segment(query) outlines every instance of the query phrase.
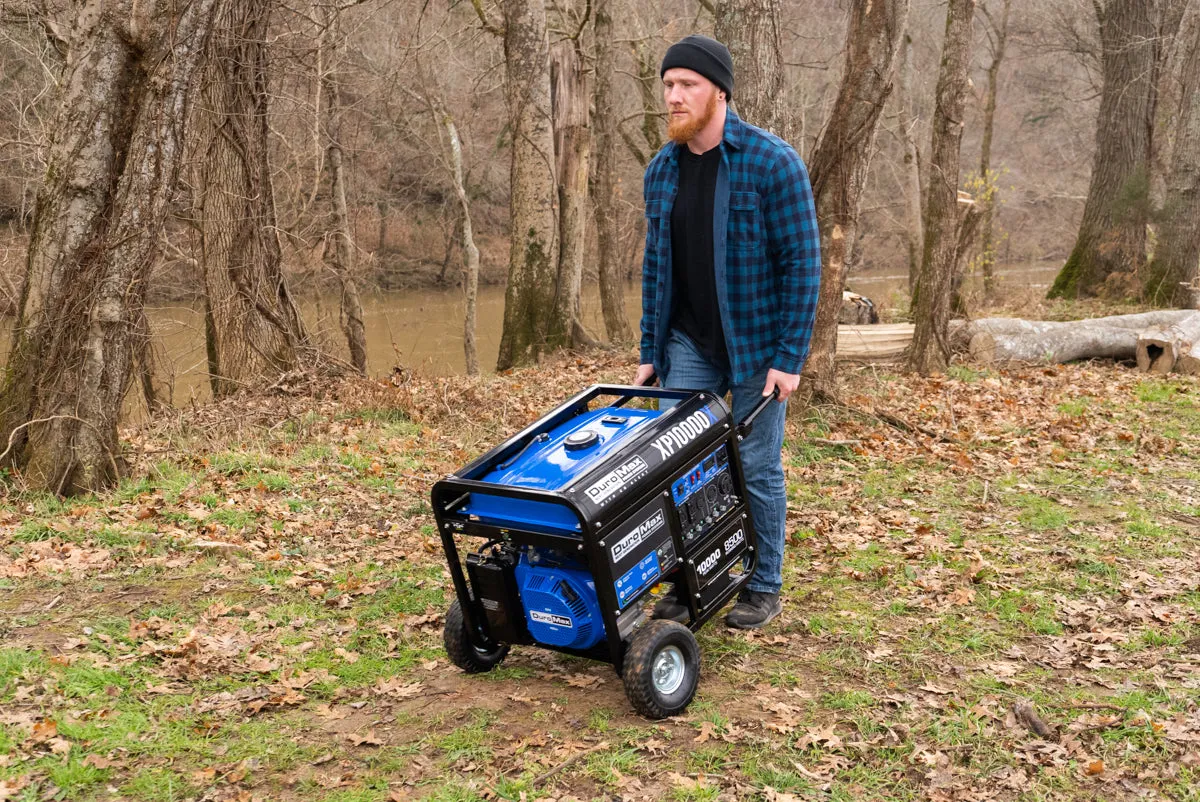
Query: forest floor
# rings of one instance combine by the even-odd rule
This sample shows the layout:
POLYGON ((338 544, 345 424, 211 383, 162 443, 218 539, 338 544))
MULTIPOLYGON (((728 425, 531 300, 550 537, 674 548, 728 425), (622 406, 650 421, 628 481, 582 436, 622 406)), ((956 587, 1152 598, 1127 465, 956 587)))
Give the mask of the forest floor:
POLYGON ((428 501, 430 484, 592 382, 629 380, 634 356, 623 354, 564 357, 538 368, 482 379, 412 379, 401 385, 361 381, 234 399, 125 431, 132 476, 111 493, 68 501, 10 491, 0 502, 0 800, 569 800, 1151 799, 1200 800, 1200 382, 1138 375, 1126 365, 1094 364, 1006 370, 954 367, 944 377, 924 379, 877 368, 843 369, 844 405, 792 410, 785 453, 790 501, 785 612, 761 633, 731 631, 716 620, 701 631, 702 678, 696 699, 684 717, 654 723, 634 715, 610 666, 520 646, 491 674, 466 676, 448 664, 440 639, 450 588, 428 501))

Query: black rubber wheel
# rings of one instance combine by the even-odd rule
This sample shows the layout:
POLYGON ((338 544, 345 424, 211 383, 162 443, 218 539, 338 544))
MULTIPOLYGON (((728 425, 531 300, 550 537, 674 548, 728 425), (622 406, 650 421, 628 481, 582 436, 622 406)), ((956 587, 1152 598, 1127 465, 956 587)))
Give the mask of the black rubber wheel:
POLYGON ((700 676, 700 651, 694 635, 686 626, 672 620, 658 619, 649 622, 636 633, 627 648, 622 673, 626 694, 637 713, 652 719, 661 719, 682 713, 694 698, 700 676))
POLYGON ((467 673, 486 673, 501 663, 509 651, 509 646, 505 644, 498 645, 493 651, 482 651, 475 647, 468 635, 467 627, 459 601, 456 599, 446 613, 443 637, 445 649, 452 663, 467 673))

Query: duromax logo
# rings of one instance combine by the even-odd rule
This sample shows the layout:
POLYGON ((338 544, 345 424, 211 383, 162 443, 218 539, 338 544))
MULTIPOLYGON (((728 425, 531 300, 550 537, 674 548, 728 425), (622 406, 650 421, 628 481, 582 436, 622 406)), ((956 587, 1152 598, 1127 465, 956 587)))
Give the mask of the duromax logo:
POLYGON ((534 622, 554 626, 566 628, 573 628, 573 622, 571 618, 564 616, 534 610, 530 612, 530 617, 534 622))
POLYGON ((627 555, 648 537, 664 525, 665 519, 663 511, 659 509, 654 512, 651 517, 642 522, 632 531, 616 543, 611 550, 611 558, 614 565, 618 564, 627 555))
POLYGON ((584 491, 594 504, 601 504, 628 484, 636 480, 648 470, 648 465, 642 457, 636 456, 603 477, 584 491))

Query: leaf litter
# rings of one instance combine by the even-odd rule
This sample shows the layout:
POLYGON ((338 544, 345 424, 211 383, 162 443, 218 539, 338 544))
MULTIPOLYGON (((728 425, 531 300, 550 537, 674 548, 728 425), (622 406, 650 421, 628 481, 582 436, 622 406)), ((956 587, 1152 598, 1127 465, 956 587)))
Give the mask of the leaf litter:
POLYGON ((1194 380, 1145 380, 1120 367, 1085 365, 952 374, 928 379, 861 372, 844 377, 843 405, 796 412, 788 419, 789 545, 785 614, 764 633, 733 633, 714 623, 700 636, 706 662, 698 700, 684 719, 651 724, 630 714, 617 677, 600 668, 539 650, 515 649, 495 677, 466 677, 448 666, 439 644, 448 583, 427 505, 429 484, 556 404, 545 387, 571 392, 599 381, 625 381, 633 365, 627 355, 565 357, 541 368, 481 379, 347 382, 293 395, 246 395, 126 433, 135 480, 110 494, 59 506, 12 496, 0 510, 0 570, 6 626, 5 660, 25 667, 0 675, 0 737, 14 746, 0 762, 0 797, 143 798, 137 777, 148 769, 176 778, 194 799, 318 799, 352 790, 383 799, 424 799, 452 786, 459 798, 816 799, 837 791, 858 798, 1009 799, 1034 792, 1056 798, 1174 798, 1200 780, 1200 587, 1198 530, 1186 522, 1200 512, 1198 388, 1194 380), (186 723, 194 740, 183 750, 129 752, 186 723), (76 761, 94 773, 72 785, 56 767, 76 761), (136 712, 148 728, 120 738, 120 722, 136 712), (285 742, 306 758, 296 764, 280 757, 285 742), (251 757, 221 761, 231 749, 251 757))

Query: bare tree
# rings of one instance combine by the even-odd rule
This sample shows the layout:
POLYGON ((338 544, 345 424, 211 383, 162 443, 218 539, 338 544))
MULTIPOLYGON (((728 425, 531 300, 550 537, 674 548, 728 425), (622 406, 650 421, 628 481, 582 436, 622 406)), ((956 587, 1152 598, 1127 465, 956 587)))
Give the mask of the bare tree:
POLYGON ((1160 218, 1159 234, 1154 259, 1149 267, 1145 294, 1148 300, 1159 304, 1187 307, 1195 307, 1200 293, 1200 218, 1200 18, 1193 20, 1193 28, 1180 80, 1180 99, 1172 157, 1166 179, 1166 195, 1160 218))
POLYGON ((558 225, 559 217, 546 14, 543 0, 508 0, 503 4, 504 23, 501 29, 487 21, 480 1, 474 0, 486 27, 503 33, 505 49, 505 75, 512 149, 510 188, 511 244, 503 326, 497 366, 498 371, 534 362, 543 353, 566 342, 561 336, 551 340, 551 319, 555 315, 558 278, 558 225))
POLYGON ((972 25, 976 0, 949 0, 941 63, 937 85, 926 206, 923 256, 913 295, 914 335, 908 358, 909 368, 926 375, 945 369, 949 361, 948 326, 950 313, 951 287, 959 241, 958 191, 964 100, 967 89, 972 25))
POLYGON ((475 241, 470 204, 464 181, 462 146, 457 127, 452 117, 439 102, 435 108, 445 129, 450 158, 451 174, 455 194, 461 206, 462 214, 460 226, 465 263, 464 270, 465 309, 464 322, 464 355, 467 374, 473 376, 479 374, 479 364, 476 340, 476 328, 480 254, 475 241))
POLYGON ((735 109, 743 119, 790 141, 793 133, 785 101, 784 84, 785 71, 781 49, 781 0, 719 0, 715 6, 716 38, 729 48, 736 70, 737 79, 735 109))
POLYGON ((258 380, 273 379, 296 367, 306 337, 300 314, 283 274, 268 153, 268 58, 266 38, 274 0, 228 0, 218 20, 208 51, 199 107, 195 119, 196 224, 200 235, 200 264, 205 282, 206 318, 210 381, 215 398, 258 380))
POLYGON ((980 260, 985 298, 992 298, 995 288, 994 270, 996 260, 995 256, 994 225, 997 190, 997 182, 992 173, 991 162, 1000 69, 1005 56, 1008 34, 1011 0, 1001 0, 1002 4, 998 20, 993 17, 986 4, 979 7, 988 23, 986 31, 991 52, 991 59, 987 71, 988 78, 983 113, 983 129, 980 159, 980 179, 983 189, 982 193, 980 260))
POLYGON ((581 296, 588 216, 588 189, 592 142, 590 123, 591 92, 579 50, 579 37, 583 29, 582 22, 574 36, 557 42, 550 48, 551 77, 554 135, 559 202, 559 243, 557 293, 554 312, 549 328, 551 338, 577 347, 595 344, 595 340, 585 329, 582 319, 581 296))
POLYGON ((892 88, 896 55, 909 13, 909 0, 854 0, 846 36, 846 53, 842 84, 826 127, 809 163, 822 243, 832 243, 835 235, 843 241, 825 253, 811 351, 804 369, 806 381, 814 395, 825 398, 836 398, 835 356, 838 320, 848 268, 847 251, 856 240, 860 202, 866 182, 879 118, 892 88))
POLYGON ((1148 220, 1153 127, 1157 94, 1157 78, 1163 53, 1163 37, 1171 33, 1174 0, 1095 0, 1094 5, 1099 22, 1103 84, 1097 125, 1094 163, 1087 198, 1074 248, 1049 291, 1049 297, 1072 297, 1105 293, 1125 295, 1141 274, 1146 260, 1146 227, 1148 220))
POLYGON ((646 166, 651 158, 663 147, 663 107, 662 86, 659 72, 661 57, 636 10, 630 17, 634 27, 633 36, 629 44, 634 61, 636 82, 641 103, 640 130, 642 140, 648 147, 644 151, 635 138, 622 134, 629 149, 642 167, 646 166))
POLYGON ((607 337, 612 342, 627 342, 632 336, 625 310, 619 266, 622 260, 617 215, 617 186, 619 119, 615 81, 617 72, 616 68, 615 29, 612 11, 614 0, 595 0, 594 15, 595 56, 594 97, 595 118, 594 125, 596 156, 593 169, 592 198, 597 230, 598 266, 601 303, 607 337))
POLYGON ((340 316, 342 327, 347 340, 352 366, 365 376, 367 368, 366 338, 362 307, 355 275, 355 256, 347 195, 348 179, 341 133, 343 111, 341 101, 340 73, 342 41, 341 28, 341 8, 331 1, 319 7, 321 25, 318 49, 318 73, 321 105, 318 116, 323 130, 326 153, 325 161, 330 183, 331 209, 331 226, 325 241, 325 257, 339 281, 341 293, 340 316))
POLYGON ((898 56, 896 91, 897 120, 903 152, 901 179, 904 209, 904 236, 907 247, 908 287, 910 296, 918 274, 923 253, 923 222, 922 218, 923 196, 921 179, 920 152, 916 136, 916 121, 913 111, 912 80, 913 64, 913 46, 911 32, 906 29, 900 45, 898 56))
POLYGON ((139 344, 136 334, 142 318, 147 279, 182 160, 187 118, 204 49, 220 4, 219 0, 194 0, 186 5, 125 0, 92 0, 82 5, 70 32, 46 174, 36 204, 23 294, 0 400, 0 441, 6 444, 3 461, 21 471, 30 487, 69 493, 98 489, 114 481, 121 472, 116 426, 139 344))

